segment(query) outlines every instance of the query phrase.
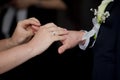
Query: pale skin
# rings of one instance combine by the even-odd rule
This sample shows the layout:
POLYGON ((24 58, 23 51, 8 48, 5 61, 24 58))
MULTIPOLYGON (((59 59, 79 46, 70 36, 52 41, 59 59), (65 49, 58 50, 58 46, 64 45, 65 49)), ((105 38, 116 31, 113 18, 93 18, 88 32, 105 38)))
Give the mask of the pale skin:
POLYGON ((62 42, 62 46, 60 46, 58 50, 59 54, 61 54, 67 50, 72 48, 78 45, 78 44, 82 44, 82 46, 85 42, 85 40, 82 40, 82 38, 85 33, 86 32, 82 30, 80 31, 69 31, 68 35, 64 35, 66 36, 66 39, 61 41, 62 42))
MULTIPOLYGON (((55 25, 52 23, 48 23, 48 24, 41 26, 38 30, 37 28, 33 30, 35 30, 36 31, 34 37, 28 42, 14 47, 4 50, 0 52, 0 74, 5 73, 5 72, 10 70, 23 63, 31 58, 41 54, 43 52, 54 42, 60 40, 64 40, 65 38, 64 34, 65 35, 68 34, 68 31, 65 29, 60 28, 55 25), (53 31, 57 33, 54 35, 53 36, 53 31)), ((20 27, 24 28, 21 26, 20 26, 20 27)))
POLYGON ((36 33, 34 32, 38 30, 40 25, 41 25, 39 21, 38 20, 34 18, 29 18, 31 19, 28 19, 18 22, 17 26, 12 36, 13 37, 7 38, 9 39, 0 40, 0 51, 11 48, 12 47, 14 47, 25 42, 29 41, 31 37, 36 33))
POLYGON ((63 10, 67 10, 65 9, 67 8, 65 4, 62 0, 13 0, 12 2, 12 6, 13 4, 16 8, 23 9, 27 8, 32 5, 42 8, 51 9, 63 10))

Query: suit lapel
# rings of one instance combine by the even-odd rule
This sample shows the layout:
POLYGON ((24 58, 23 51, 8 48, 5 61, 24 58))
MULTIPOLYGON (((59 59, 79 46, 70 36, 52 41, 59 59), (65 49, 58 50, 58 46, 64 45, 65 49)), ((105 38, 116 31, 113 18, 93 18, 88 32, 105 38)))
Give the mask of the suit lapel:
POLYGON ((112 9, 115 2, 112 2, 107 6, 105 11, 107 11, 111 12, 112 9))

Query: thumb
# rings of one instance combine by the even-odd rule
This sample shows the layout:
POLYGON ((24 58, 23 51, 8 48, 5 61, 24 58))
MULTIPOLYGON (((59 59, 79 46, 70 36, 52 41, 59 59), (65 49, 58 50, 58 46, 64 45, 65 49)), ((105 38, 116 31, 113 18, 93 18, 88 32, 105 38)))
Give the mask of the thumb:
POLYGON ((26 29, 26 33, 25 36, 26 34, 25 41, 26 42, 27 42, 31 40, 33 35, 34 35, 34 34, 33 30, 29 27, 26 29))
POLYGON ((30 37, 34 35, 35 34, 34 31, 30 28, 32 27, 29 27, 25 30, 27 31, 26 36, 30 37))

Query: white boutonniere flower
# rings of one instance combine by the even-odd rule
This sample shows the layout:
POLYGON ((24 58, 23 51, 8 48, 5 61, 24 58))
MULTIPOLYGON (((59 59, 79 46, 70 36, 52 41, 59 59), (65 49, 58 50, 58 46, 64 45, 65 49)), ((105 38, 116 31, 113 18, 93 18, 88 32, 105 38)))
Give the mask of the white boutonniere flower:
POLYGON ((98 32, 100 26, 102 23, 105 23, 105 21, 110 15, 111 14, 107 11, 105 11, 106 8, 110 2, 113 2, 113 0, 103 0, 99 6, 98 5, 98 9, 94 9, 94 10, 92 9, 90 10, 95 12, 94 13, 96 21, 94 20, 93 22, 94 26, 94 27, 98 28, 98 30, 96 30, 96 34, 94 36, 94 39, 96 39, 97 35, 96 35, 98 32), (96 24, 100 25, 99 26, 96 26, 96 24), (94 22, 98 22, 96 23, 94 22))
MULTIPOLYGON (((109 3, 113 1, 114 0, 103 0, 101 4, 100 5, 99 7, 98 5, 98 9, 94 9, 94 14, 97 19, 97 21, 99 24, 104 23, 105 23, 106 17, 107 19, 110 15, 111 14, 107 11, 105 11, 105 10, 109 3)), ((92 8, 91 10, 93 11, 92 8)))
POLYGON ((98 5, 98 9, 93 9, 95 10, 91 9, 91 11, 93 11, 95 16, 92 20, 93 24, 93 28, 89 31, 84 34, 82 39, 87 41, 85 43, 84 45, 79 44, 81 45, 79 45, 81 49, 85 50, 87 47, 90 41, 90 38, 93 37, 94 37, 94 40, 91 46, 89 47, 93 47, 96 41, 97 36, 99 31, 99 29, 102 23, 105 23, 105 21, 110 15, 111 14, 107 11, 105 11, 106 8, 110 2, 113 2, 113 0, 103 0, 99 6, 98 5))

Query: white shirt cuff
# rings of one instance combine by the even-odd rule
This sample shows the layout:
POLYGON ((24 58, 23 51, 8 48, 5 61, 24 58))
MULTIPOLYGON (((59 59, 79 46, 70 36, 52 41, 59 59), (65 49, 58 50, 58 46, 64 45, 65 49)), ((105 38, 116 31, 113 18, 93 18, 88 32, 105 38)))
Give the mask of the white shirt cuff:
POLYGON ((89 39, 91 38, 87 38, 84 45, 80 44, 79 43, 79 48, 83 50, 87 50, 86 49, 88 45, 90 40, 89 39))

